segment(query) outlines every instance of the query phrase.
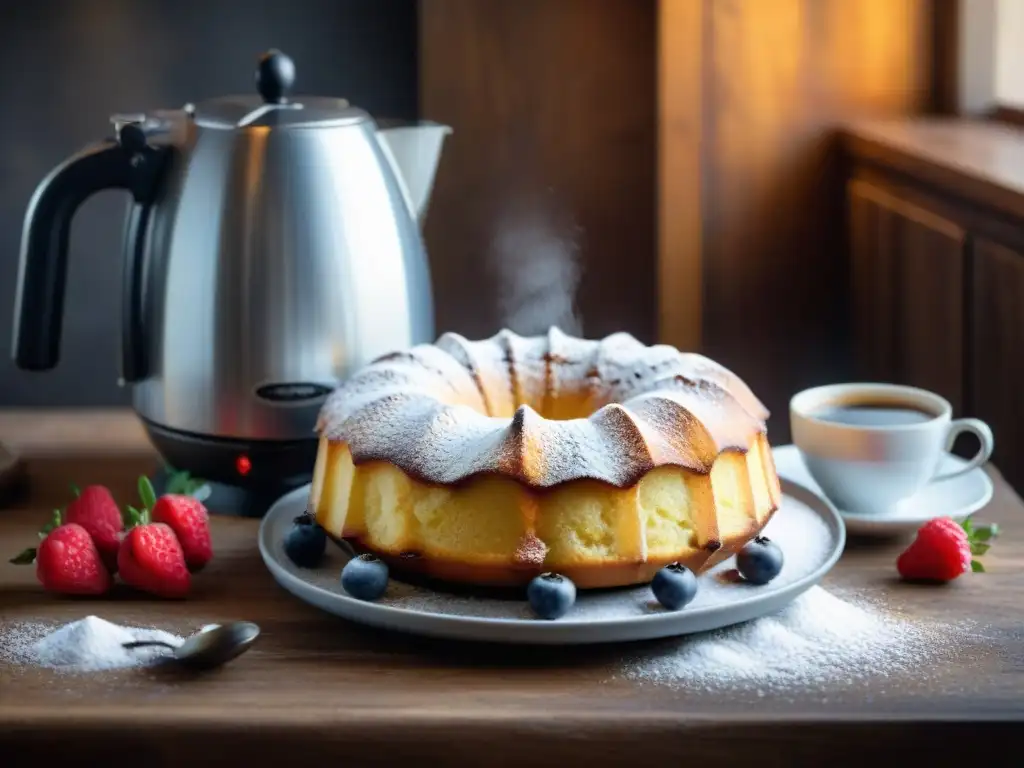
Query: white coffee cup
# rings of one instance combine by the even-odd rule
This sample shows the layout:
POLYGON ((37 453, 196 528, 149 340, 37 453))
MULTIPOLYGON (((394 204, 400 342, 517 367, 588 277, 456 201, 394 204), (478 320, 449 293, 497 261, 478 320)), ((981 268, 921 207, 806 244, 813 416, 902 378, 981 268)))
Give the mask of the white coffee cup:
POLYGON ((792 438, 808 471, 821 489, 840 509, 851 512, 882 514, 893 511, 898 503, 913 496, 928 484, 947 480, 973 470, 989 460, 995 443, 991 430, 983 421, 971 418, 953 420, 951 404, 939 395, 915 387, 875 383, 849 383, 817 387, 798 393, 789 401, 792 438), (905 409, 920 412, 916 419, 867 424, 835 421, 836 410, 856 406, 886 409, 905 409), (981 444, 980 450, 967 464, 950 471, 938 473, 944 454, 951 449, 958 436, 969 432, 977 436, 981 444))

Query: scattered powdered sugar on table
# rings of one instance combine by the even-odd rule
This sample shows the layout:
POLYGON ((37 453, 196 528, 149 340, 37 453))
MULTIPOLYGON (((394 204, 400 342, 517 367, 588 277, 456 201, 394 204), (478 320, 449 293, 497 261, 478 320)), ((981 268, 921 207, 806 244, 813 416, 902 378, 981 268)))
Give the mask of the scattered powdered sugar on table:
MULTIPOLYGON (((783 506, 766 527, 763 534, 773 539, 785 553, 783 570, 768 586, 752 588, 727 577, 735 566, 731 558, 700 577, 699 594, 686 609, 690 611, 727 605, 752 594, 769 594, 805 577, 823 565, 835 548, 834 534, 819 514, 797 499, 786 495, 783 506)), ((396 574, 380 603, 405 610, 449 615, 536 621, 524 600, 494 598, 486 596, 450 593, 403 583, 396 574)), ((653 600, 649 585, 628 589, 581 593, 572 609, 561 621, 608 621, 646 616, 663 611, 653 600)), ((338 595, 346 595, 340 584, 340 572, 347 558, 332 546, 324 563, 315 570, 302 569, 292 564, 283 551, 284 532, 294 515, 286 515, 281 518, 282 531, 275 536, 279 563, 299 578, 338 595)))
POLYGON ((171 650, 161 647, 142 647, 135 649, 125 649, 123 643, 151 640, 177 645, 182 642, 182 638, 162 630, 120 626, 94 616, 88 617, 54 628, 36 623, 25 622, 0 625, 0 659, 17 664, 27 664, 69 672, 91 672, 145 666, 169 659, 171 650))
MULTIPOLYGON (((813 586, 776 613, 718 630, 646 643, 621 645, 623 658, 610 678, 689 689, 745 688, 763 693, 773 689, 815 687, 825 683, 836 686, 905 673, 921 677, 924 663, 933 662, 933 669, 941 669, 940 661, 972 638, 966 623, 951 625, 911 621, 881 605, 881 593, 866 598, 813 586)), ((731 558, 700 577, 698 596, 684 611, 727 607, 740 599, 769 594, 801 580, 823 566, 836 549, 835 533, 817 512, 789 494, 763 532, 784 550, 784 569, 768 586, 754 587, 729 577, 735 566, 731 558)), ((535 621, 525 600, 450 593, 404 583, 396 573, 380 603, 405 610, 459 616, 535 621)), ((580 593, 572 610, 561 621, 600 622, 649 616, 665 611, 654 600, 648 585, 629 589, 580 593)), ((282 515, 275 545, 280 565, 305 581, 343 597, 339 574, 347 558, 331 546, 325 563, 314 571, 295 567, 283 553, 284 532, 294 515, 282 515)))
POLYGON ((923 662, 936 659, 954 648, 968 635, 965 626, 930 624, 903 619, 867 602, 849 602, 816 585, 778 613, 735 626, 677 640, 627 661, 621 675, 629 679, 686 687, 756 687, 760 689, 795 685, 812 686, 823 683, 850 682, 918 670, 923 662))

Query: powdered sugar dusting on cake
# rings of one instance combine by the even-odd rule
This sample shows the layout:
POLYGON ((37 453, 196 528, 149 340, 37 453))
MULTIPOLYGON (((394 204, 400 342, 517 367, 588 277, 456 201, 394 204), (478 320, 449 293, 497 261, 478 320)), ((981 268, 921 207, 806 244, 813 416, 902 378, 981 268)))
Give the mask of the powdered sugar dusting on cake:
POLYGON ((547 363, 546 357, 548 349, 547 337, 521 337, 507 330, 499 333, 498 337, 508 356, 508 375, 513 384, 512 388, 517 404, 526 405, 539 412, 545 408, 546 373, 547 363))
POLYGON ((690 376, 700 381, 712 382, 728 392, 752 416, 757 419, 766 420, 770 414, 767 409, 758 399, 749 388, 744 381, 720 364, 704 356, 694 353, 683 353, 679 356, 684 375, 687 370, 690 376))
POLYGON ((551 328, 548 333, 548 355, 550 363, 547 368, 548 402, 552 402, 561 397, 587 392, 595 402, 609 402, 606 385, 600 377, 596 363, 593 343, 567 335, 556 328, 551 328))
POLYGON ((469 371, 485 403, 484 413, 491 416, 510 415, 515 409, 515 404, 510 383, 507 379, 507 364, 503 349, 496 344, 477 349, 474 344, 458 334, 446 333, 437 341, 437 346, 469 371))
POLYGON ((721 450, 748 448, 756 435, 764 432, 767 411, 736 375, 700 355, 685 355, 666 345, 647 347, 627 333, 616 333, 598 341, 571 337, 554 328, 543 336, 521 337, 505 329, 488 340, 473 342, 448 332, 436 343, 385 356, 360 370, 327 399, 317 426, 330 440, 347 442, 354 461, 387 460, 412 476, 438 483, 454 483, 483 472, 504 475, 538 488, 589 477, 621 488, 630 487, 654 466, 675 465, 706 473, 721 450), (594 407, 588 418, 545 418, 559 397, 594 407))
POLYGON ((526 565, 530 565, 538 567, 542 565, 547 554, 547 545, 533 533, 531 532, 523 536, 515 553, 515 562, 526 565))

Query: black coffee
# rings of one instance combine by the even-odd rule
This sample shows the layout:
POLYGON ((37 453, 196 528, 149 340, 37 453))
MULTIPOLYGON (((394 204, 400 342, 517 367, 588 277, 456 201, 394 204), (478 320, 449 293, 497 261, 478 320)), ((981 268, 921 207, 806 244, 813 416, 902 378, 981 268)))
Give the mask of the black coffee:
POLYGON ((936 414, 899 404, 853 404, 828 406, 812 413, 813 417, 821 421, 845 425, 867 427, 881 427, 910 425, 924 423, 934 418, 936 414))

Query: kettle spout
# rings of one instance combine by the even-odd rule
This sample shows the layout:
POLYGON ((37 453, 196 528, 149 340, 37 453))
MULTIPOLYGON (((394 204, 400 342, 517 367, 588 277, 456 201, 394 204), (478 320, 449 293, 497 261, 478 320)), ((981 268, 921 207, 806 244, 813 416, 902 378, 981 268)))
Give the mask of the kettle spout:
POLYGON ((400 183, 404 188, 414 218, 422 225, 425 218, 441 153, 445 138, 453 131, 449 126, 427 121, 399 123, 378 121, 377 138, 400 183))

